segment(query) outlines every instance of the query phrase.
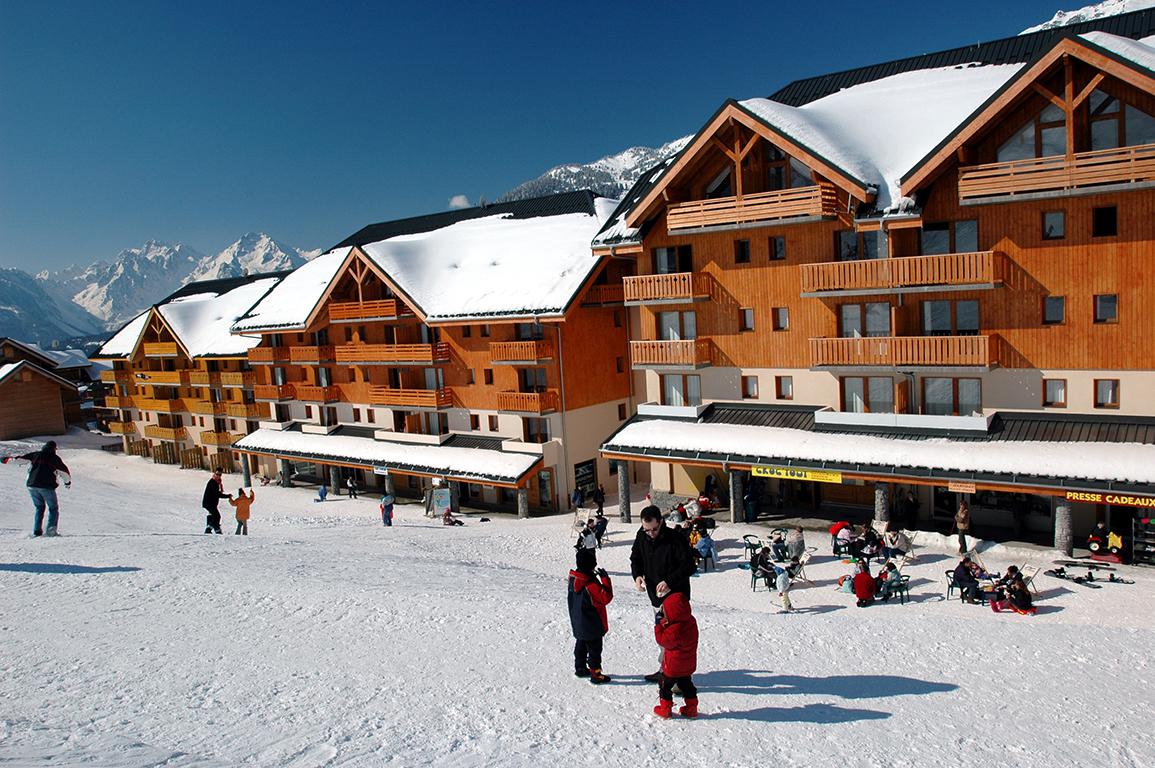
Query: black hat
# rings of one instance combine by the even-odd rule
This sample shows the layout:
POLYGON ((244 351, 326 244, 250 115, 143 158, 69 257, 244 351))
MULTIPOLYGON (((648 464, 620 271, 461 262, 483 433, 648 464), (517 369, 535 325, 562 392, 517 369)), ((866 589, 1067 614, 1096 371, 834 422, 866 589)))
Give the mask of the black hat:
POLYGON ((581 548, 576 551, 576 571, 592 572, 597 565, 596 554, 593 549, 585 548, 581 548))

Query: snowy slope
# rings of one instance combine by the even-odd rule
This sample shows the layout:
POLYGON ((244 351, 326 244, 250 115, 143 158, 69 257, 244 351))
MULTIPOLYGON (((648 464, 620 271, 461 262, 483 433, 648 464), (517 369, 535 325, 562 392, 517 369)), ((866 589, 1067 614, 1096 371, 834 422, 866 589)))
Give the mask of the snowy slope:
POLYGON ((1018 34, 1026 34, 1043 30, 1056 28, 1116 15, 1141 10, 1155 6, 1155 0, 1106 0, 1102 2, 1082 7, 1076 10, 1068 11, 1059 10, 1049 21, 1025 29, 1018 34))
MULTIPOLYGON (((207 476, 124 456, 63 448, 75 484, 62 495, 62 539, 32 541, 24 472, 8 464, 0 472, 0 763, 24 766, 97 765, 114 768, 157 766, 647 766, 1022 766, 1146 766, 1155 764, 1155 743, 1149 737, 1155 610, 1155 572, 1124 566, 1137 585, 1088 588, 1039 575, 1040 615, 1028 619, 942 599, 942 573, 952 562, 939 535, 927 535, 911 574, 912 602, 861 609, 831 586, 845 566, 826 556, 825 535, 807 534, 818 550, 808 574, 814 583, 792 593, 799 615, 779 616, 765 588, 751 593, 748 572, 737 568, 741 535, 765 527, 721 524, 721 567, 694 580, 694 607, 701 629, 698 670, 702 716, 698 722, 660 722, 650 714, 656 689, 639 678, 656 667, 651 608, 629 584, 627 554, 636 527, 619 524, 612 506, 609 545, 598 554, 616 584, 604 661, 615 682, 598 688, 574 678, 563 581, 573 555, 569 515, 521 521, 504 517, 451 529, 426 521, 413 505, 400 504, 394 529, 381 527, 373 498, 312 503, 313 490, 257 487, 250 537, 202 536, 199 500, 207 476)), ((987 565, 999 570, 1024 555, 1004 548, 986 552, 987 565)))
POLYGON ((102 330, 101 321, 70 301, 52 295, 44 290, 43 285, 29 274, 17 269, 0 269, 0 335, 15 338, 23 341, 48 344, 56 340, 96 334, 102 330))

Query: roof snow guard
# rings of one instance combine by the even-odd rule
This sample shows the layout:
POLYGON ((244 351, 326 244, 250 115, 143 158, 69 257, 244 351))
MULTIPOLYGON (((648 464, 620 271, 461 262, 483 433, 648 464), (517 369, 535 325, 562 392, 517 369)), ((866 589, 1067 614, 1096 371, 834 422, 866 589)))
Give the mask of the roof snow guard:
POLYGON ((635 417, 603 443, 600 451, 610 457, 637 458, 653 461, 693 462, 738 468, 767 465, 838 471, 853 475, 914 480, 963 481, 1044 488, 1102 490, 1155 494, 1155 419, 1093 417, 1041 417, 1036 414, 997 414, 991 420, 991 431, 975 439, 941 435, 818 431, 818 427, 788 428, 752 425, 767 420, 755 417, 746 423, 734 423, 734 411, 741 407, 721 403, 708 409, 696 420, 635 417), (729 415, 720 421, 711 415, 723 407, 729 415))
POLYGON ((386 441, 347 435, 324 435, 290 431, 259 429, 232 445, 233 450, 323 463, 372 467, 385 467, 398 472, 439 477, 457 481, 485 483, 508 486, 520 486, 525 477, 541 463, 542 455, 516 453, 479 448, 427 445, 386 441))

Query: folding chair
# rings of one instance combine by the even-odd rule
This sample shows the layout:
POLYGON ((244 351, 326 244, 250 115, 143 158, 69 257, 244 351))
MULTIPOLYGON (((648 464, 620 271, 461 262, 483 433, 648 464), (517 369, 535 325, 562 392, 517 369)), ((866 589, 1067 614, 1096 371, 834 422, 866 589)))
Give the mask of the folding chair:
POLYGON ((1039 573, 1040 569, 1038 566, 1024 565, 1018 570, 1024 582, 1027 586, 1036 596, 1040 593, 1033 583, 1034 577, 1039 573))
POLYGON ((809 585, 814 583, 805 575, 805 567, 811 559, 811 552, 804 552, 799 558, 798 567, 795 576, 796 579, 807 582, 809 585))

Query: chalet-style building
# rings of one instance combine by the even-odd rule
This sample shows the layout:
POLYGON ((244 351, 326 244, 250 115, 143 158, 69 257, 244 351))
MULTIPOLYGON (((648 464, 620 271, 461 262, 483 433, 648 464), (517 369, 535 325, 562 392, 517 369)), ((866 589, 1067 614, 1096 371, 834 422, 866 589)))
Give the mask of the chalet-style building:
POLYGON ((1147 308, 1155 298, 1155 48, 1138 40, 1155 34, 1155 11, 1140 12, 792 83, 770 97, 725 102, 679 155, 644 175, 594 240, 594 255, 633 262, 635 274, 624 277, 624 299, 632 309, 629 365, 646 376, 637 416, 604 441, 603 457, 648 466, 654 491, 691 496, 712 473, 755 513, 759 504, 827 511, 832 518, 858 506, 888 516, 896 485, 915 490, 924 524, 948 530, 958 497, 968 494, 977 535, 987 538, 1053 531, 1061 548, 1100 517, 1122 533, 1130 530, 1132 511, 1155 506, 1155 322, 1147 308))
POLYGON ((632 411, 619 263, 590 259, 589 244, 617 203, 583 191, 386 222, 369 226, 289 275, 232 327, 235 333, 260 334, 263 342, 247 352, 258 379, 253 394, 271 409, 256 431, 234 446, 259 458, 263 471, 288 483, 294 475, 308 475, 341 488, 354 475, 362 488, 389 488, 402 495, 421 495, 437 480, 448 481, 454 501, 519 509, 564 510, 575 483, 588 491, 609 480, 610 466, 597 456, 601 438, 624 422, 632 411))
POLYGON ((255 378, 248 361, 247 352, 261 341, 257 336, 232 335, 229 327, 279 282, 286 272, 236 278, 190 283, 129 321, 93 357, 112 364, 101 376, 114 390, 104 401, 110 431, 122 435, 126 453, 152 458, 155 463, 178 464, 183 467, 249 471, 250 467, 239 465, 230 444, 257 428, 257 421, 268 416, 268 406, 257 402, 254 395, 255 378))
POLYGON ((17 374, 14 364, 26 363, 15 377, 6 379, 10 388, 21 381, 25 386, 19 388, 26 394, 35 393, 30 400, 23 402, 16 397, 16 389, 9 389, 5 394, 4 414, 0 419, 0 434, 9 435, 0 439, 64 433, 68 424, 79 424, 87 421, 86 394, 90 362, 77 350, 62 352, 44 350, 37 345, 2 336, 0 340, 0 366, 4 366, 9 375, 17 374), (61 379, 68 385, 62 386, 61 379))

